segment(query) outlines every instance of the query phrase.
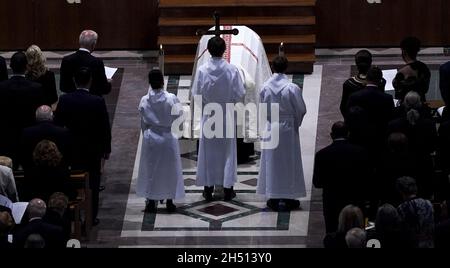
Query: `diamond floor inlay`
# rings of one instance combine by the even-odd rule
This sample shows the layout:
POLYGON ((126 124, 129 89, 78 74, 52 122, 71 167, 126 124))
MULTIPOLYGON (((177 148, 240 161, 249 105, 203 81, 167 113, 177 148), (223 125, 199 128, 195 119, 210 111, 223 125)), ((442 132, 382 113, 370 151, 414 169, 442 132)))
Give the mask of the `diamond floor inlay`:
MULTIPOLYGON (((309 202, 311 194, 312 166, 312 161, 315 151, 314 143, 315 143, 320 90, 321 72, 321 66, 316 66, 315 74, 306 76, 291 76, 291 80, 304 86, 304 97, 308 107, 308 112, 300 131, 305 179, 308 191, 308 197, 302 199, 302 209, 286 213, 279 213, 266 208, 266 198, 255 193, 258 180, 260 154, 259 149, 251 162, 238 167, 238 180, 234 188, 238 196, 232 202, 216 201, 209 203, 204 200, 202 196, 203 187, 195 186, 197 158, 197 141, 180 140, 180 146, 186 195, 185 200, 176 200, 177 212, 169 215, 161 204, 157 214, 141 213, 145 205, 145 199, 137 197, 135 193, 136 181, 142 137, 139 142, 133 177, 121 236, 125 238, 151 238, 158 239, 160 245, 171 246, 171 241, 159 239, 174 237, 211 237, 210 241, 197 242, 203 245, 214 245, 226 243, 229 237, 240 237, 245 241, 244 237, 252 237, 256 238, 241 243, 260 243, 260 246, 266 246, 283 237, 291 237, 289 244, 300 246, 304 245, 308 230, 309 214, 309 202), (257 237, 271 237, 263 242, 259 241, 257 237)), ((177 92, 177 86, 189 84, 188 77, 166 77, 171 92, 177 92)))
POLYGON ((216 204, 200 209, 198 211, 215 216, 222 216, 233 212, 238 211, 238 210, 225 205, 220 204, 216 204))

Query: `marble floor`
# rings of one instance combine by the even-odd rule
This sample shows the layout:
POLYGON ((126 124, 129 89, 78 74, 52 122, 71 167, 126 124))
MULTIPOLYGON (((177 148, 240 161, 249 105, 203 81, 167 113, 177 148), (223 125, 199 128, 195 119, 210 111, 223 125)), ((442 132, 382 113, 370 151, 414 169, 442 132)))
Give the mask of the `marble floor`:
MULTIPOLYGON (((202 247, 218 246, 227 247, 245 246, 258 247, 305 247, 308 230, 309 218, 313 161, 315 150, 316 131, 322 66, 316 66, 314 74, 305 76, 301 75, 289 76, 293 81, 303 87, 305 101, 307 105, 308 112, 300 132, 302 144, 303 163, 308 194, 302 201, 302 208, 296 211, 279 213, 267 209, 264 197, 258 196, 256 192, 259 164, 259 154, 254 156, 254 161, 246 165, 240 165, 238 169, 238 183, 234 186, 238 196, 231 202, 218 201, 210 203, 205 202, 202 197, 202 188, 195 187, 196 163, 196 142, 184 140, 180 142, 186 191, 187 196, 183 203, 179 203, 177 213, 169 215, 162 209, 156 214, 146 214, 142 212, 144 208, 144 199, 137 197, 135 193, 135 182, 139 162, 140 144, 137 151, 134 168, 121 237, 129 239, 139 239, 146 238, 153 243, 145 244, 139 243, 139 246, 183 247, 187 244, 202 247), (173 237, 181 239, 182 243, 173 241, 173 237)), ((180 79, 169 77, 168 92, 173 90, 175 80, 179 92, 186 89, 182 86, 190 84, 190 77, 184 77, 180 79)), ((131 245, 122 245, 128 247, 131 245)))
MULTIPOLYGON (((147 91, 146 74, 155 63, 143 60, 118 62, 112 60, 108 64, 123 69, 122 84, 118 95, 113 127, 113 154, 105 169, 104 183, 108 189, 102 193, 100 215, 101 223, 95 230, 90 241, 85 244, 89 247, 168 247, 185 248, 202 247, 221 248, 244 247, 293 247, 297 248, 312 247, 321 247, 324 234, 324 226, 322 212, 321 191, 311 185, 312 172, 314 153, 330 143, 329 133, 331 125, 335 122, 342 119, 338 109, 342 84, 355 69, 352 56, 320 56, 312 75, 291 77, 303 87, 308 113, 300 132, 305 176, 308 189, 308 197, 302 200, 302 206, 300 210, 289 213, 277 213, 266 209, 264 198, 255 194, 258 172, 258 155, 253 163, 239 167, 239 181, 236 187, 238 197, 232 202, 221 202, 205 203, 201 196, 202 189, 195 186, 196 144, 189 141, 181 141, 184 174, 187 196, 184 202, 177 204, 179 208, 177 214, 169 215, 164 212, 164 205, 160 205, 160 212, 156 215, 144 214, 144 200, 135 196, 135 179, 138 166, 140 134, 139 129, 139 118, 136 108, 140 98, 147 91)), ((437 98, 438 65, 446 61, 445 57, 433 55, 423 56, 425 62, 429 64, 433 72, 432 97, 437 98)), ((175 93, 187 89, 189 77, 167 77, 168 91, 175 93)), ((374 64, 387 69, 402 65, 401 58, 382 55, 374 58, 374 64)))
MULTIPOLYGON (((101 223, 93 230, 89 241, 81 241, 84 247, 177 247, 181 248, 204 247, 216 248, 239 247, 297 247, 322 247, 322 240, 324 236, 324 225, 322 211, 321 191, 311 185, 312 172, 314 153, 331 143, 329 135, 331 124, 342 119, 338 109, 342 90, 342 84, 355 69, 352 54, 340 50, 333 53, 325 52, 320 53, 312 75, 294 75, 291 79, 303 87, 308 113, 300 132, 305 176, 309 196, 301 201, 301 209, 290 213, 277 213, 266 209, 264 198, 255 194, 258 172, 258 154, 254 158, 254 162, 239 167, 239 180, 236 186, 238 196, 233 202, 225 202, 219 201, 207 204, 201 197, 201 188, 195 187, 196 163, 196 143, 189 141, 181 141, 184 174, 187 197, 183 202, 177 204, 179 208, 177 214, 169 215, 164 212, 164 205, 160 205, 161 211, 156 216, 142 212, 144 208, 144 200, 135 196, 135 179, 139 161, 140 121, 137 109, 140 98, 147 93, 148 85, 146 79, 148 71, 157 65, 153 54, 147 52, 101 53, 97 56, 104 57, 105 65, 120 69, 114 77, 113 93, 106 98, 112 122, 113 150, 110 160, 106 163, 103 179, 106 190, 101 195, 99 218, 101 223)), ((433 50, 420 58, 429 65, 433 73, 430 99, 440 99, 437 87, 439 65, 449 60, 438 50, 433 50)), ((374 64, 386 68, 395 68, 402 65, 401 57, 388 49, 386 53, 379 53, 374 59, 374 64)), ((189 77, 167 77, 168 91, 175 93, 188 87, 189 77)), ((49 53, 48 65, 53 69, 58 69, 61 58, 66 52, 49 53)), ((4 52, 7 59, 9 54, 4 52)))

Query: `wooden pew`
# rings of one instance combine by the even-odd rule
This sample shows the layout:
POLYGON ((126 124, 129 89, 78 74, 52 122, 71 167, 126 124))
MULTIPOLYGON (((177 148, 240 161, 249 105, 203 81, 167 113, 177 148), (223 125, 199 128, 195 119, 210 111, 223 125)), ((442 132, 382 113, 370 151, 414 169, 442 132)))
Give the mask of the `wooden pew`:
MULTIPOLYGON (((71 171, 71 175, 69 180, 69 184, 71 188, 76 189, 78 193, 77 198, 73 200, 69 200, 69 208, 73 215, 72 224, 72 229, 71 234, 72 238, 79 239, 79 240, 83 237, 82 232, 82 227, 84 223, 85 231, 85 238, 89 240, 91 230, 93 221, 92 216, 92 193, 90 188, 89 179, 89 173, 84 171, 78 171, 74 170, 76 171, 71 171), (82 221, 82 215, 84 215, 84 222, 82 221)), ((24 184, 25 178, 24 173, 21 171, 14 172, 14 176, 18 190, 24 184)))

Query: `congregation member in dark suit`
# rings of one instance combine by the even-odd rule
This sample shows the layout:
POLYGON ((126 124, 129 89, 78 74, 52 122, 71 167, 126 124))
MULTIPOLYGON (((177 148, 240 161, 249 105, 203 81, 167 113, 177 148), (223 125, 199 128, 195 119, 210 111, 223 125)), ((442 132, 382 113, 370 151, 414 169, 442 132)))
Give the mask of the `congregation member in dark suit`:
POLYGON ((53 249, 58 248, 64 248, 67 242, 68 241, 64 241, 63 229, 61 227, 50 224, 43 221, 43 218, 46 212, 46 205, 44 201, 39 199, 34 199, 29 202, 26 212, 28 221, 24 223, 25 225, 20 227, 15 234, 13 243, 16 248, 24 248, 24 247, 29 236, 33 234, 38 234, 44 239, 45 243, 45 247, 53 249))
POLYGON ((450 121, 450 106, 446 106, 443 111, 442 115, 440 119, 441 121, 439 122, 445 122, 450 121))
POLYGON ((56 86, 55 74, 51 71, 45 66, 46 59, 41 50, 38 46, 32 45, 27 49, 26 53, 28 64, 27 69, 27 73, 26 77, 31 81, 41 84, 44 96, 44 104, 51 106, 57 102, 58 96, 56 86))
POLYGON ((351 95, 348 104, 348 110, 356 106, 362 108, 367 119, 365 123, 369 129, 374 130, 373 134, 374 140, 365 142, 369 147, 370 153, 377 162, 377 158, 380 155, 385 144, 385 134, 388 123, 392 118, 394 107, 394 102, 392 96, 385 93, 380 87, 381 82, 382 84, 383 78, 382 71, 377 67, 372 67, 367 74, 367 86, 363 89, 351 95))
POLYGON ((442 177, 440 181, 442 187, 438 187, 440 188, 440 192, 446 199, 450 199, 450 184, 449 180, 450 172, 450 121, 446 121, 441 124, 439 128, 438 149, 438 154, 439 164, 443 172, 442 177))
POLYGON ((73 79, 76 72, 82 67, 86 67, 90 69, 92 73, 92 84, 90 90, 91 93, 99 96, 108 94, 111 90, 111 85, 106 76, 104 64, 102 60, 90 54, 94 51, 98 38, 98 34, 91 30, 85 30, 80 35, 79 39, 80 49, 76 52, 63 58, 60 70, 61 75, 60 86, 61 91, 68 93, 74 92, 77 89, 73 79))
POLYGON ((55 193, 51 195, 48 201, 48 205, 46 213, 43 218, 44 222, 48 223, 53 225, 62 227, 64 232, 64 239, 68 241, 70 239, 71 229, 71 225, 70 212, 68 211, 69 199, 64 193, 59 192, 55 192, 55 193))
POLYGON ((370 148, 372 142, 376 139, 375 130, 375 126, 369 123, 368 116, 367 112, 362 108, 358 106, 354 106, 349 108, 347 115, 345 119, 345 123, 349 130, 349 140, 351 143, 359 145, 365 148, 370 148))
POLYGON ((440 89, 441 95, 447 107, 450 107, 450 61, 441 66, 440 69, 440 89))
POLYGON ((345 119, 347 112, 347 105, 349 97, 354 93, 366 87, 367 82, 366 79, 367 73, 371 67, 372 63, 372 54, 367 50, 360 50, 355 56, 355 62, 358 70, 358 74, 356 76, 352 77, 345 81, 343 85, 343 90, 340 107, 340 110, 345 119))
POLYGON ((8 79, 8 74, 6 62, 4 58, 0 56, 0 82, 8 79))
POLYGON ((399 132, 405 134, 409 141, 409 151, 419 164, 419 174, 415 178, 418 184, 419 190, 419 196, 429 199, 433 192, 433 160, 432 155, 436 150, 438 137, 435 122, 431 119, 427 118, 423 118, 419 112, 422 106, 421 96, 417 92, 411 91, 406 95, 404 103, 406 108, 406 116, 393 120, 389 124, 387 133, 399 132))
POLYGON ((91 71, 87 68, 81 68, 75 75, 75 82, 77 85, 77 90, 71 93, 61 96, 55 115, 55 122, 60 125, 68 128, 71 132, 73 139, 74 145, 72 165, 74 169, 81 169, 88 170, 90 174, 90 185, 93 192, 93 208, 94 220, 97 215, 99 199, 99 192, 101 173, 101 165, 102 159, 108 159, 111 151, 111 131, 108 113, 104 99, 89 93, 89 88, 91 88, 92 78, 91 71))
POLYGON ((426 95, 429 89, 431 77, 431 73, 426 64, 416 59, 421 48, 421 41, 415 37, 406 37, 401 43, 402 57, 406 65, 400 68, 393 82, 393 85, 395 89, 395 99, 404 100, 404 98, 409 91, 416 91, 420 95, 423 102, 426 102, 426 95))
POLYGON ((436 224, 435 235, 435 247, 438 248, 444 248, 449 249, 450 247, 450 212, 449 208, 450 204, 450 200, 445 200, 441 205, 441 211, 440 215, 437 226, 436 224))
POLYGON ((338 122, 333 125, 331 135, 333 139, 333 143, 316 154, 313 178, 314 187, 323 189, 323 209, 327 233, 335 232, 338 226, 338 218, 339 214, 344 207, 349 204, 357 205, 363 207, 365 199, 368 198, 369 193, 368 188, 370 187, 372 174, 373 171, 370 165, 367 151, 362 147, 352 144, 347 140, 348 136, 348 132, 347 128, 343 122, 338 122))
POLYGON ((10 66, 13 72, 12 77, 8 80, 4 81, 0 83, 0 124, 2 127, 2 131, 0 131, 0 155, 8 156, 12 159, 15 167, 17 167, 17 157, 20 138, 23 129, 34 124, 35 118, 35 112, 38 107, 43 104, 43 96, 41 84, 29 81, 25 78, 25 74, 27 66, 27 59, 25 54, 21 52, 17 52, 12 56, 10 66))
POLYGON ((377 183, 377 187, 376 191, 378 200, 381 200, 381 203, 388 203, 397 206, 402 202, 401 197, 396 188, 396 183, 398 178, 406 176, 417 177, 419 173, 421 163, 417 159, 410 151, 408 138, 405 134, 396 132, 389 135, 387 143, 387 149, 382 158, 381 163, 376 172, 377 183))
POLYGON ((20 163, 25 171, 32 165, 33 153, 37 144, 43 140, 48 140, 54 142, 57 146, 63 157, 63 162, 68 165, 70 165, 71 161, 72 141, 69 129, 58 126, 53 122, 53 113, 51 107, 45 105, 38 108, 36 112, 36 123, 35 125, 24 129, 21 139, 20 148, 20 163))
POLYGON ((35 234, 30 234, 27 238, 24 244, 24 248, 27 249, 45 249, 46 247, 46 243, 44 238, 39 234, 33 233, 35 234))
POLYGON ((25 170, 25 180, 23 184, 24 193, 20 193, 22 199, 29 200, 33 198, 40 198, 47 201, 54 192, 62 192, 68 194, 70 193, 69 184, 70 173, 67 165, 62 162, 62 156, 55 143, 44 139, 43 141, 39 142, 33 153, 33 162, 31 166, 25 170))
MULTIPOLYGON (((360 50, 355 56, 355 60, 356 66, 358 70, 358 74, 356 76, 352 77, 345 81, 343 85, 343 90, 341 102, 340 106, 340 110, 345 119, 348 113, 347 108, 347 104, 350 96, 354 93, 365 88, 367 84, 367 74, 372 65, 372 54, 367 50, 360 50)), ((387 82, 383 79, 383 81, 380 86, 380 87, 384 89, 387 82)))

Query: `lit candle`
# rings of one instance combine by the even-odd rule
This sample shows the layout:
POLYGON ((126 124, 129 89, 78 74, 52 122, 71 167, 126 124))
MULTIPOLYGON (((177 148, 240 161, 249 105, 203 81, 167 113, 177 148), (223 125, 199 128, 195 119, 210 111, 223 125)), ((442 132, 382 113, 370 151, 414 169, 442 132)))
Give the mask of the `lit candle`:
POLYGON ((285 42, 282 42, 279 47, 279 56, 283 56, 283 57, 285 56, 284 43, 285 42))
POLYGON ((164 58, 165 54, 163 49, 163 45, 161 43, 159 51, 159 68, 163 75, 164 75, 164 67, 165 63, 164 62, 164 58))

